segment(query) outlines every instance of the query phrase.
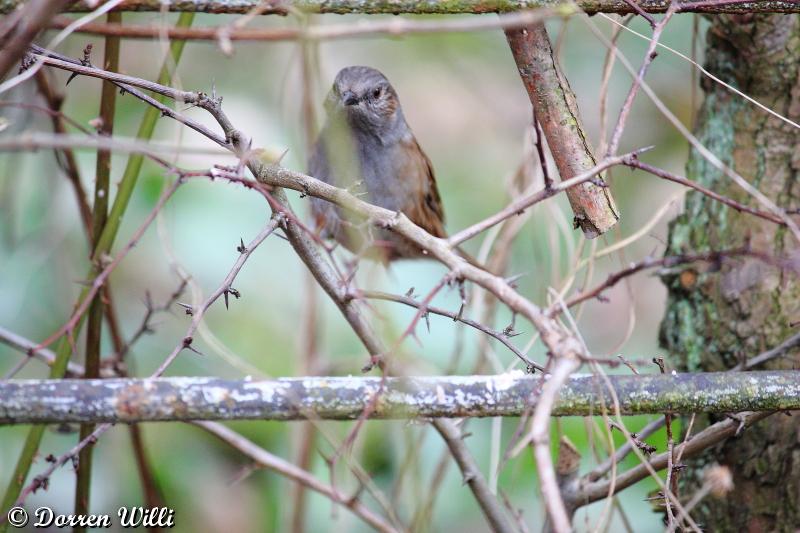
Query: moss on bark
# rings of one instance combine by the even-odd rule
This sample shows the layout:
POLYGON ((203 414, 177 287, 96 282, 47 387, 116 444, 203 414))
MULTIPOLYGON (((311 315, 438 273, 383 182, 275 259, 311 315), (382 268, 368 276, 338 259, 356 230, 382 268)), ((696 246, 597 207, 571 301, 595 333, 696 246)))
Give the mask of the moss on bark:
MULTIPOLYGON (((661 327, 661 344, 679 358, 674 364, 691 371, 724 370, 749 357, 776 345, 797 330, 792 324, 800 319, 800 283, 797 276, 748 258, 726 263, 686 277, 674 272, 663 278, 669 292, 667 311, 661 327)), ((800 417, 776 415, 693 461, 682 478, 681 494, 694 494, 705 465, 717 462, 732 467, 736 489, 723 500, 707 499, 694 515, 710 531, 795 531, 800 523, 800 417)), ((704 78, 705 100, 699 113, 696 135, 701 142, 782 208, 789 210, 800 207, 800 131, 768 114, 713 81, 704 78)), ((707 36, 706 67, 714 74, 779 113, 797 122, 800 118, 800 18, 796 16, 734 15, 713 17, 707 36)), ((776 254, 798 254, 798 246, 789 232, 773 224, 733 210, 694 192, 687 194, 685 212, 671 223, 667 255, 733 248, 749 242, 753 248, 776 254)), ((691 179, 746 204, 756 206, 758 202, 731 181, 693 150, 686 169, 691 179)), ((798 367, 800 356, 796 351, 785 358, 768 363, 770 369, 798 367)))

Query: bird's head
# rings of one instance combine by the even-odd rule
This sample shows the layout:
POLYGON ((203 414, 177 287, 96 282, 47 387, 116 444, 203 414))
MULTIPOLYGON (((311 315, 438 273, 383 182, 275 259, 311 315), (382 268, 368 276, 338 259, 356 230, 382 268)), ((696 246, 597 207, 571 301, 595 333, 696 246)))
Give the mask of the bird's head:
POLYGON ((326 109, 330 117, 344 116, 351 128, 380 136, 402 121, 402 114, 397 94, 385 76, 374 68, 362 66, 353 66, 342 69, 337 75, 325 103, 326 109))

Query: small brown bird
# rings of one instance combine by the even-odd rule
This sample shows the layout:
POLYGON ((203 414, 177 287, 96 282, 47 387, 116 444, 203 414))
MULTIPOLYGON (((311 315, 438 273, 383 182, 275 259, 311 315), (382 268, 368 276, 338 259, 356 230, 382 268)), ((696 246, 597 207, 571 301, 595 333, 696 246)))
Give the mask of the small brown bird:
MULTIPOLYGON (((443 207, 430 161, 419 145, 404 117, 397 93, 385 76, 376 69, 363 66, 353 66, 342 69, 337 75, 325 102, 327 120, 312 151, 308 166, 309 174, 327 183, 346 189, 372 204, 403 213, 413 222, 437 237, 445 237, 443 207)), ((401 236, 391 231, 371 227, 344 210, 324 200, 312 198, 312 210, 317 227, 324 238, 333 238, 354 253, 389 261, 424 256, 421 249, 401 236)))

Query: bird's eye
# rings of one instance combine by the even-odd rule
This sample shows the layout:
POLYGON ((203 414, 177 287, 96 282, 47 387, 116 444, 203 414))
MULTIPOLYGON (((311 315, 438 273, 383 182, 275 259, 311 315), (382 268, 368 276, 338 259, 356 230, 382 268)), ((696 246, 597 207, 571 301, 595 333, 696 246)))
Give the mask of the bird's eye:
POLYGON ((381 96, 382 92, 382 88, 380 87, 376 88, 375 88, 372 93, 372 97, 377 99, 378 98, 381 96))

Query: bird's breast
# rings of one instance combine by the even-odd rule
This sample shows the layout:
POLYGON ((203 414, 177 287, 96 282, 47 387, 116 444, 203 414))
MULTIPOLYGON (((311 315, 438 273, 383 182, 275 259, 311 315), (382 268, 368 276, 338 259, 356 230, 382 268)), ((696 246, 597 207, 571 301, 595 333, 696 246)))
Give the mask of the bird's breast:
POLYGON ((388 145, 380 145, 376 143, 370 146, 363 146, 360 155, 362 178, 370 203, 395 211, 403 211, 404 204, 412 192, 411 184, 408 176, 404 175, 406 166, 403 161, 402 149, 399 143, 395 143, 388 145))

